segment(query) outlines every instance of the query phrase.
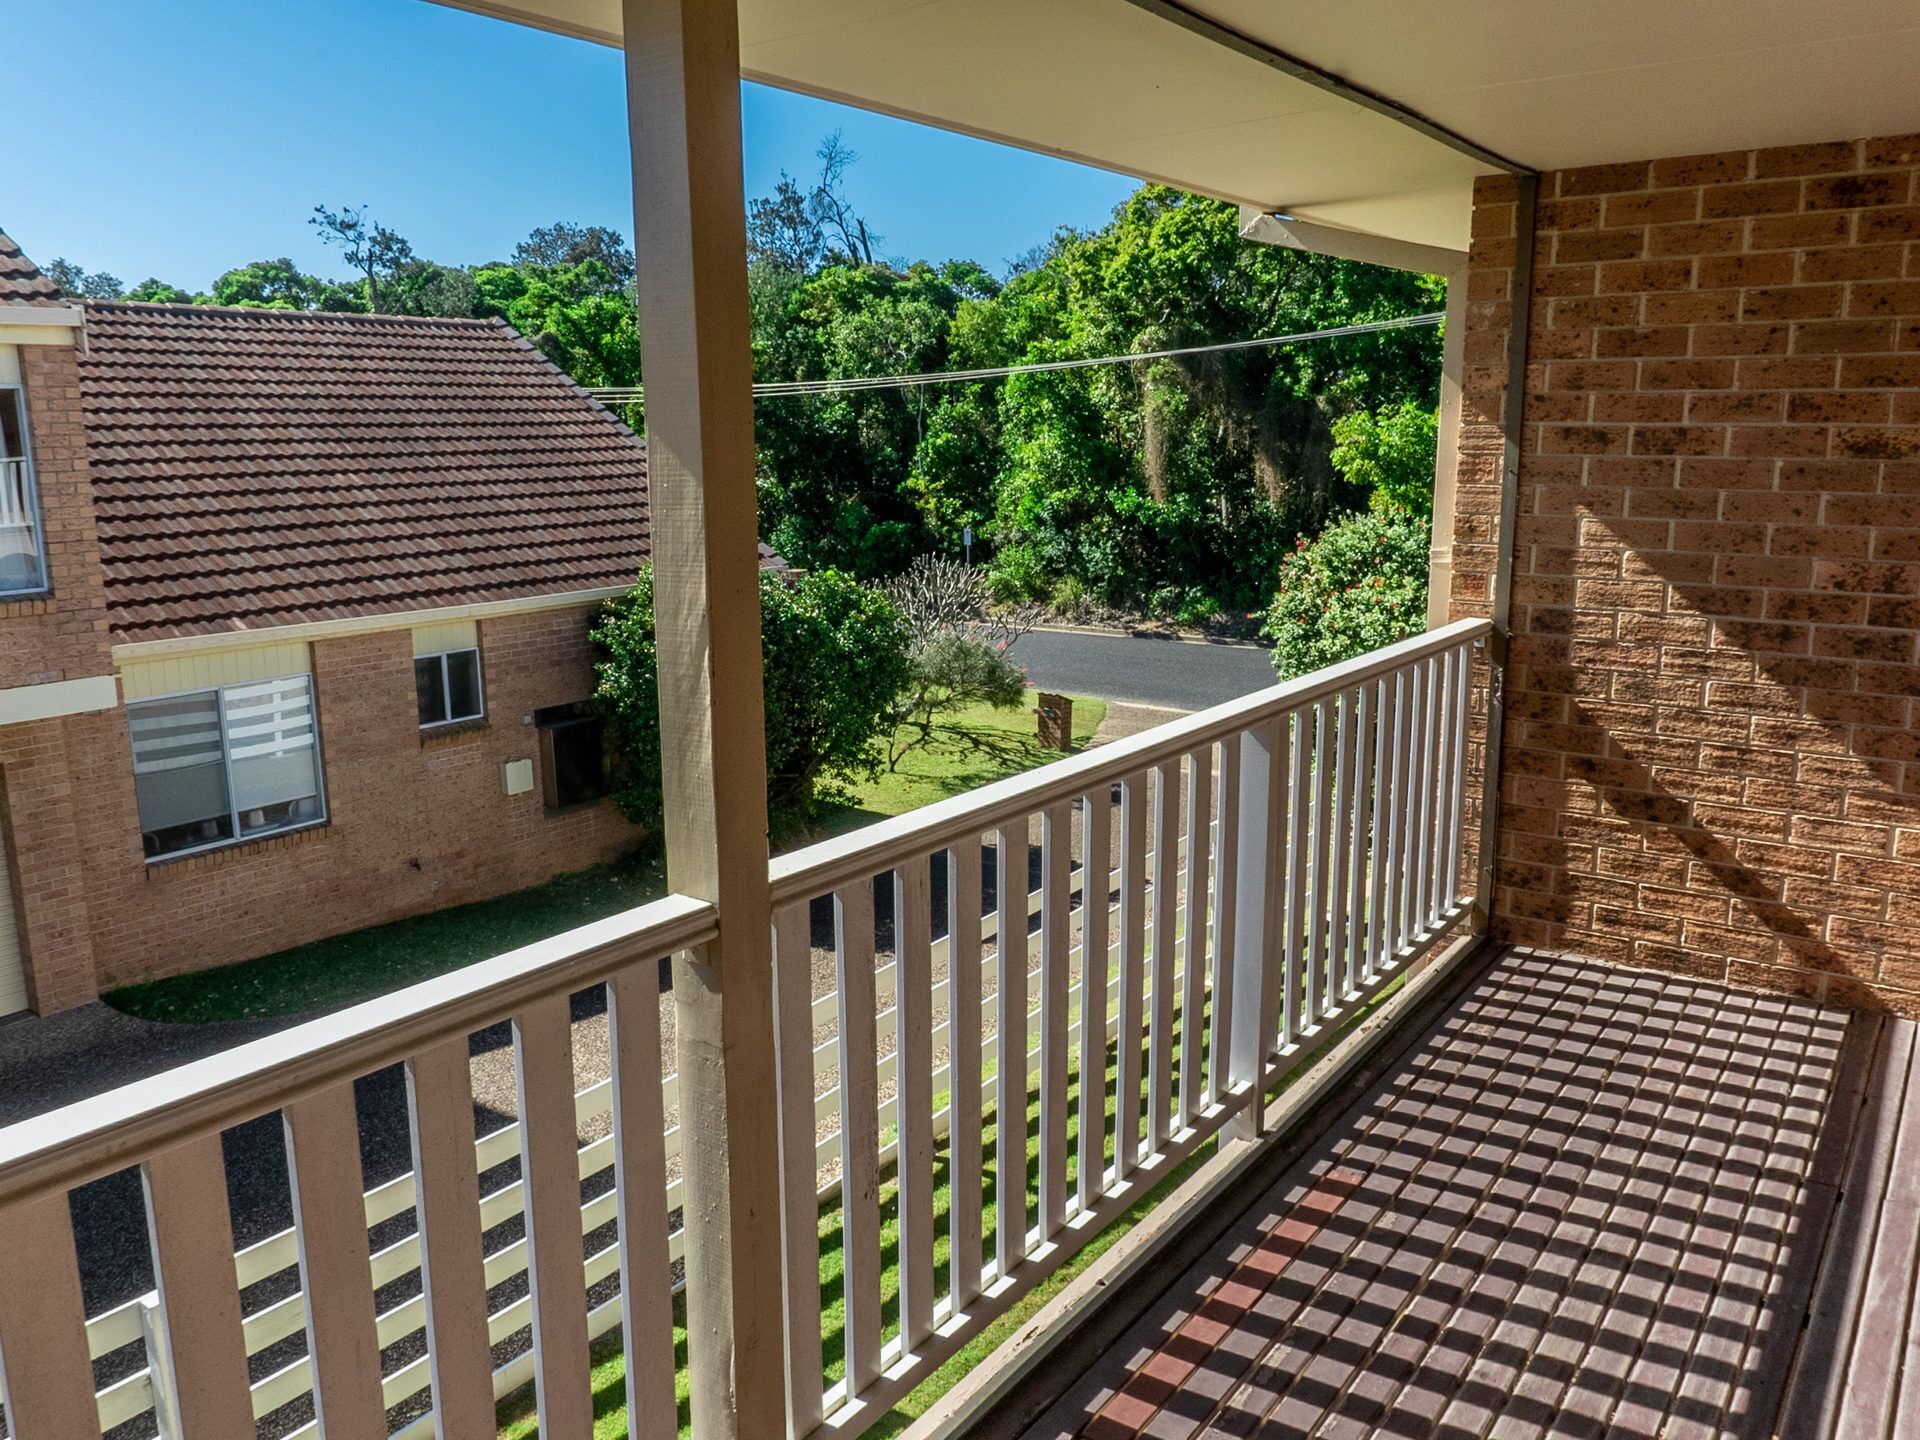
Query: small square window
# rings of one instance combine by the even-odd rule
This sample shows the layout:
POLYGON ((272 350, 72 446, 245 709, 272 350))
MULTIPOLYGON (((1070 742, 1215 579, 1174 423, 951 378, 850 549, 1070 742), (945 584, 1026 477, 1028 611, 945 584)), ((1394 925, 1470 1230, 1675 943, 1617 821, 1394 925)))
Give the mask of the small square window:
POLYGON ((595 800, 610 793, 610 769, 606 750, 603 720, 584 703, 546 708, 536 712, 535 718, 540 736, 544 801, 549 809, 561 809, 595 800))
POLYGON ((480 661, 478 649, 470 648, 416 657, 415 672, 419 725, 424 728, 480 718, 484 713, 480 661))

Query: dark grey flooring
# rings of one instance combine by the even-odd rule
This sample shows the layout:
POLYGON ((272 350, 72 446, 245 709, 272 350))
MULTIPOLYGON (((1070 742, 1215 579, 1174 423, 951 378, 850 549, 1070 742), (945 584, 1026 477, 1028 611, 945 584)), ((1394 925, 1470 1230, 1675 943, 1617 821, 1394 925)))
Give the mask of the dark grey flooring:
MULTIPOLYGON (((1832 1212, 1835 1142, 1850 1131, 1860 1045, 1842 1014, 1779 998, 1523 953, 1499 958, 1365 1097, 1348 1110, 1196 1267, 1177 1280, 1089 1372, 1072 1377, 1028 1440, 1224 1437, 1391 1437, 1402 1440, 1771 1435, 1832 1212)), ((1905 1293, 1885 1312, 1902 1338, 1911 1301, 1905 1293)))

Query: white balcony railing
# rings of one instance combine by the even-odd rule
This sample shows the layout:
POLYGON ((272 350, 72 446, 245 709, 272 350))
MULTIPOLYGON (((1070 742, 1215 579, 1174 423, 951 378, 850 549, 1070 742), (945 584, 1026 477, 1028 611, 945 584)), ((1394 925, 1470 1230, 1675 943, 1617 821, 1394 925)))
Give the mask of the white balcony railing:
MULTIPOLYGON (((786 1324, 791 1432, 855 1435, 1120 1215, 1460 920, 1471 656, 1489 627, 1469 621, 785 857, 773 865, 786 1324), (840 1224, 845 1365, 828 1383, 819 1266, 821 1216, 840 1224), (831 901, 835 985, 814 996, 813 902, 831 901), (898 1320, 883 1325, 882 1212, 898 1221, 898 1320), (1037 1195, 989 1181, 1037 1165, 1037 1195), (948 1217, 936 1225, 936 1163, 944 1149, 948 1217), (1038 1128, 994 1126, 1036 1105, 1038 1128), (892 915, 875 927, 876 884, 892 915)), ((329 1434, 490 1434, 493 1400, 528 1381, 583 1386, 590 1338, 623 1326, 633 1434, 671 1433, 675 1408, 672 1293, 680 1277, 679 1077, 661 1074, 658 960, 718 933, 711 906, 676 896, 0 1132, 0 1373, 10 1438, 110 1428, 150 1414, 163 1437, 230 1434, 312 1399, 329 1434), (137 1164, 144 1181, 157 1292, 83 1320, 67 1196, 75 1186, 137 1164), (296 1224, 234 1255, 220 1134, 275 1111, 284 1117, 296 1224), (396 1062, 405 1065, 413 1170, 363 1194, 352 1082, 396 1062), (472 1144, 468 1035, 512 1020, 520 1118, 472 1144), (607 985, 612 1077, 574 1094, 568 997, 607 985), (243 1304, 248 1288, 297 1266, 298 1291, 243 1304), (375 1250, 367 1232, 412 1211, 415 1232, 375 1250), (483 1196, 479 1177, 518 1157, 520 1176, 483 1196), (496 1366, 494 1348, 531 1326, 534 1343, 496 1366), (305 1332, 306 1354, 274 1367, 268 1357, 305 1332), (580 1127, 606 1116, 611 1133, 581 1146, 580 1127), (617 1236, 583 1260, 582 1234, 617 1236)))

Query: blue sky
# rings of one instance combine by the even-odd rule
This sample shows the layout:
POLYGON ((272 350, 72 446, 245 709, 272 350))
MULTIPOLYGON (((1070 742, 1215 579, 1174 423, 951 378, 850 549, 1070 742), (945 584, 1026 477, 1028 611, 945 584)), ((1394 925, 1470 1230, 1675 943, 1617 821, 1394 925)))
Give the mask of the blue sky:
MULTIPOLYGON (((70 0, 0 0, 9 54, 57 57, 50 65, 10 66, 0 109, 13 140, 0 173, 0 224, 42 263, 59 255, 132 284, 150 274, 188 289, 202 289, 224 268, 286 254, 308 270, 340 271, 305 222, 315 203, 364 205, 428 257, 455 264, 502 258, 534 226, 562 219, 632 230, 622 70, 617 52, 415 0, 70 0)), ((753 85, 743 92, 748 194, 770 191, 781 170, 808 176, 820 137, 837 127, 860 157, 847 188, 891 256, 977 259, 994 271, 1063 224, 1099 224, 1135 183, 1115 175, 753 85)))

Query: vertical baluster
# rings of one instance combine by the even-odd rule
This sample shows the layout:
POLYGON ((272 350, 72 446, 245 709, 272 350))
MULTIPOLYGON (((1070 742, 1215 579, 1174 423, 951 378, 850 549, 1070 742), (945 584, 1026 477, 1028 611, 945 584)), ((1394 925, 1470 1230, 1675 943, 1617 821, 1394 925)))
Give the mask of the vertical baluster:
POLYGON ((210 1134, 147 1157, 142 1166, 152 1256, 170 1347, 169 1361, 176 1385, 177 1413, 183 1435, 195 1437, 251 1436, 254 1430, 221 1137, 210 1134))
POLYGON ((529 1003, 513 1019, 533 1328, 537 1402, 542 1440, 584 1440, 592 1431, 585 1288, 580 1225, 580 1193, 569 997, 559 993, 529 1003))
POLYGON ((1172 1067, 1175 1014, 1176 954, 1179 884, 1178 880, 1181 767, 1177 758, 1154 770, 1153 940, 1148 1117, 1149 1154, 1163 1149, 1172 1131, 1173 1104, 1172 1067))
POLYGON ((1421 681, 1414 697, 1419 709, 1419 725, 1415 730, 1415 755, 1419 756, 1419 767, 1413 779, 1413 855, 1413 905, 1406 919, 1416 940, 1427 927, 1427 887, 1428 865, 1432 859, 1432 803, 1434 795, 1434 659, 1421 660, 1421 681))
POLYGON ((1349 691, 1327 700, 1325 713, 1330 723, 1338 723, 1333 740, 1334 766, 1331 781, 1332 810, 1328 854, 1330 868, 1328 918, 1329 947, 1326 979, 1325 1008, 1339 1007, 1352 982, 1346 957, 1351 936, 1352 891, 1349 857, 1353 843, 1351 795, 1355 784, 1357 743, 1355 692, 1349 691))
POLYGON ((849 1395, 857 1395, 880 1376, 882 1351, 881 1276, 882 1257, 878 1197, 878 1114, 873 892, 871 882, 863 879, 838 889, 834 895, 838 993, 840 1000, 838 1039, 842 1164, 844 1336, 849 1395))
POLYGON ((1316 703, 1312 710, 1313 765, 1310 842, 1312 858, 1306 924, 1308 947, 1302 1030, 1318 1025, 1326 1003, 1326 981, 1330 925, 1331 825, 1334 760, 1334 701, 1330 696, 1316 703))
POLYGON ((931 877, 928 856, 902 863, 895 871, 896 1039, 900 1287, 900 1323, 903 1352, 913 1354, 932 1331, 934 1304, 932 1069, 931 877))
POLYGON ((9 1434, 29 1440, 99 1435, 74 1240, 67 1194, 60 1191, 0 1207, 0 1394, 4 1395, 9 1434))
POLYGON ((1464 644, 1455 651, 1455 727, 1452 740, 1454 754, 1447 870, 1446 895, 1449 906, 1457 903, 1461 896, 1460 874, 1465 823, 1465 799, 1469 705, 1471 700, 1471 651, 1464 644))
POLYGON ((1371 863, 1368 909, 1366 979, 1371 980, 1391 961, 1392 949, 1386 914, 1388 879, 1391 863, 1388 813, 1393 793, 1392 776, 1392 676, 1381 676, 1370 688, 1373 695, 1372 714, 1373 779, 1369 841, 1371 863))
POLYGON ((1372 768, 1373 685, 1367 682, 1354 691, 1356 725, 1353 752, 1353 778, 1349 851, 1349 926, 1345 962, 1348 994, 1359 990, 1370 968, 1367 936, 1368 854, 1370 846, 1369 824, 1371 796, 1376 778, 1372 768))
POLYGON ((841 1092, 841 1227, 847 1346, 847 1393, 857 1395, 878 1378, 882 1328, 879 1319, 879 1061, 874 1030, 878 1005, 874 999, 874 884, 860 879, 833 891, 833 953, 839 988, 839 1085, 841 1092))
MULTIPOLYGON (((774 916, 775 989, 774 1018, 782 1170, 783 1294, 786 1340, 789 1432, 796 1437, 810 1433, 822 1419, 823 1368, 819 1280, 816 1119, 816 1076, 813 1058, 811 906, 803 900, 779 909, 774 916)), ((645 1433, 644 1412, 630 1405, 637 1433, 645 1433)), ((634 1357, 628 1353, 629 1376, 634 1357)), ((637 1328, 628 1335, 648 1333, 637 1328)))
POLYGON ((1236 771, 1240 835, 1235 860, 1233 947, 1230 962, 1231 1014, 1227 1066, 1228 1082, 1236 1089, 1246 1087, 1245 1106, 1233 1118, 1232 1135, 1250 1139, 1263 1133, 1266 1078, 1283 1001, 1281 993, 1289 973, 1280 918, 1283 886, 1292 849, 1281 840, 1288 823, 1283 797, 1290 735, 1288 718, 1262 721, 1229 744, 1237 753, 1232 768, 1236 771))
POLYGON ((949 1073, 950 1079, 949 1174, 950 1295, 955 1313, 964 1311, 980 1293, 983 1249, 982 1208, 982 873, 980 837, 970 832, 949 850, 949 1073))
POLYGON ((1449 650, 1436 658, 1436 708, 1438 715, 1434 730, 1436 776, 1429 829, 1429 856, 1426 883, 1428 925, 1434 925, 1445 908, 1446 851, 1449 831, 1448 808, 1451 800, 1453 748, 1450 737, 1454 722, 1453 669, 1456 652, 1449 650))
POLYGON ((1184 965, 1180 1022, 1181 1054, 1179 1099, 1175 1128, 1185 1129, 1204 1102, 1203 1043, 1206 1033, 1206 969, 1208 953, 1208 924, 1207 911, 1211 796, 1211 745, 1196 750, 1187 758, 1190 769, 1185 816, 1186 849, 1184 965))
POLYGON ((1413 734, 1414 672, 1410 665, 1396 672, 1395 718, 1394 722, 1395 776, 1391 823, 1392 857, 1389 884, 1389 916, 1392 953, 1397 955, 1407 944, 1410 938, 1405 918, 1409 844, 1408 823, 1412 769, 1413 734))
POLYGON ((461 1034, 420 1052, 406 1062, 410 1133, 434 1413, 441 1437, 484 1434, 495 1422, 475 1144, 468 1038, 461 1034))
POLYGON ((386 1408, 382 1398, 380 1348, 377 1340, 358 1123, 352 1083, 347 1081, 289 1103, 283 1116, 316 1415, 324 1440, 386 1440, 386 1408))
MULTIPOLYGON (((607 983, 611 1093, 628 1429, 641 1434, 673 1426, 675 1410, 672 1286, 667 1205, 660 1019, 660 964, 649 959, 617 972, 607 983)), ((814 1370, 811 1389, 817 1409, 820 1386, 816 1261, 813 1289, 814 1370)), ((813 1234, 812 1125, 808 1125, 808 1190, 803 1198, 809 1233, 813 1234)))
POLYGON ((1027 1157, 1026 1120, 1028 1085, 1027 1056, 1029 873, 1030 862, 1028 821, 1025 817, 997 831, 997 864, 998 935, 997 948, 996 1203, 996 1256, 999 1274, 1006 1277, 1025 1254, 1027 1223, 1027 1157))
POLYGON ((1310 1022, 1305 1012, 1310 961, 1309 889, 1312 870, 1309 827, 1312 805, 1312 710, 1304 706, 1282 722, 1287 728, 1282 738, 1288 746, 1289 781, 1286 806, 1288 835, 1284 873, 1288 879, 1282 985, 1285 1011, 1281 1034, 1283 1043, 1292 1044, 1310 1022))
POLYGON ((1117 1084, 1114 1145, 1116 1178, 1122 1180, 1131 1174, 1140 1156, 1141 1075, 1145 964, 1145 923, 1147 775, 1143 770, 1122 779, 1122 849, 1119 884, 1122 927, 1119 966, 1117 1046, 1117 1084))
POLYGON ((1040 1151, 1038 1226, 1042 1241, 1052 1238, 1065 1222, 1066 1204, 1069 1051, 1071 856, 1072 812, 1070 801, 1049 806, 1043 815, 1043 882, 1042 889, 1040 1151))
POLYGON ((1082 798, 1081 1025, 1077 1194, 1082 1210, 1091 1209, 1105 1190, 1105 1165, 1107 1044, 1110 929, 1109 894, 1111 867, 1112 788, 1104 782, 1082 798))
POLYGON ((1207 1099, 1216 1103, 1229 1088, 1229 1054, 1234 1016, 1234 987, 1231 967, 1237 941, 1235 921, 1240 843, 1239 771, 1240 741, 1236 735, 1220 743, 1215 856, 1213 871, 1213 936, 1211 962, 1212 1005, 1209 1044, 1207 1099))

